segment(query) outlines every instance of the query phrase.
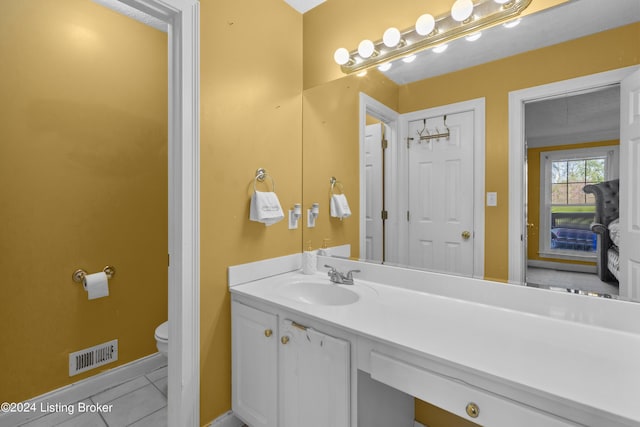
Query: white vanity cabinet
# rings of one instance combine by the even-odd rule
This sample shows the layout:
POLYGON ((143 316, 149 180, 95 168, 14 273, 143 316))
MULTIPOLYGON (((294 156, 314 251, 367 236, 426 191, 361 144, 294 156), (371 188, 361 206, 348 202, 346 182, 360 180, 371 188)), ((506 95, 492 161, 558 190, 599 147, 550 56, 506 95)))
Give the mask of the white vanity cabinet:
POLYGON ((278 359, 277 316, 237 303, 232 303, 232 403, 233 411, 252 427, 277 427, 278 406, 277 395, 277 373, 278 359))
POLYGON ((350 343, 296 323, 282 315, 279 323, 276 315, 232 301, 232 406, 234 413, 251 427, 346 427, 350 426, 350 398, 351 394, 350 343))

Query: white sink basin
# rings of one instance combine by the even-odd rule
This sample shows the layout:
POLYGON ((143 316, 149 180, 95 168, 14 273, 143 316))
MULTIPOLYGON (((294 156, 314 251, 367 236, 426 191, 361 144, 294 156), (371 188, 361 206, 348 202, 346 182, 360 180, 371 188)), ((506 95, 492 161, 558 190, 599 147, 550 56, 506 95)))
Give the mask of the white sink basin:
POLYGON ((331 283, 327 280, 326 282, 301 281, 287 284, 279 288, 279 292, 284 296, 290 299, 307 304, 322 305, 346 305, 354 303, 359 300, 359 295, 353 291, 341 286, 331 283))

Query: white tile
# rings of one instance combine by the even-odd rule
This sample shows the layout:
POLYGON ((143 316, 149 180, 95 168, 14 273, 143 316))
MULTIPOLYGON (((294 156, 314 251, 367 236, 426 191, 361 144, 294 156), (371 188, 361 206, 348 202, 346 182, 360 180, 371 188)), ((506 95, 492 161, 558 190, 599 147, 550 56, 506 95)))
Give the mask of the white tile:
POLYGON ((165 427, 168 425, 167 418, 167 406, 137 421, 130 425, 130 427, 165 427))
POLYGON ((102 415, 109 426, 126 426, 140 419, 157 411, 167 405, 167 399, 154 385, 150 384, 149 385, 122 396, 107 403, 113 406, 111 412, 104 412, 102 415))
POLYGON ((110 388, 91 397, 94 403, 98 403, 102 404, 107 403, 121 396, 148 385, 151 383, 143 376, 138 377, 138 378, 110 388))
POLYGON ((107 427, 101 416, 97 413, 86 412, 75 417, 60 424, 55 425, 58 427, 107 427))
POLYGON ((168 379, 169 378, 165 377, 159 379, 153 383, 159 390, 162 393, 166 396, 168 396, 168 379))
MULTIPOLYGON (((78 416, 78 403, 68 404, 64 404, 61 402, 48 401, 42 403, 42 407, 40 403, 36 403, 36 410, 39 411, 44 408, 46 410, 50 413, 41 413, 42 417, 33 420, 24 424, 20 424, 20 427, 50 427, 64 422, 78 416), (58 406, 51 406, 58 404, 58 406)), ((91 403, 90 399, 85 399, 83 403, 91 403)))
POLYGON ((160 368, 145 375, 148 379, 149 381, 154 382, 162 378, 166 378, 168 374, 168 370, 166 365, 165 367, 160 368))

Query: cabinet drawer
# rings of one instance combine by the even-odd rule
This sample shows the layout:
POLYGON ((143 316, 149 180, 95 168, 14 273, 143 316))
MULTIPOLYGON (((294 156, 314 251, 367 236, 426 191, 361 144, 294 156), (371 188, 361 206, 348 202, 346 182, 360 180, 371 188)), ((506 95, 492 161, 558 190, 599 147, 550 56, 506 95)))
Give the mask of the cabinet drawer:
POLYGON ((456 380, 388 356, 372 350, 370 354, 371 370, 371 377, 376 380, 437 406, 480 425, 490 427, 511 427, 515 425, 522 427, 560 427, 577 426, 568 421, 523 405, 456 380))

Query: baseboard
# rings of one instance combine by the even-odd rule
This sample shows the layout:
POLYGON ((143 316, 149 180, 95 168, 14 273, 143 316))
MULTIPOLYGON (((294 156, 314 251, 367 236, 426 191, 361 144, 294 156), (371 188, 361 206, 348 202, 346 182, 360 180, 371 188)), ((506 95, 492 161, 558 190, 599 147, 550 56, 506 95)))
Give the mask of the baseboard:
MULTIPOLYGON (((60 388, 54 390, 28 400, 25 402, 34 403, 38 409, 41 403, 47 402, 51 403, 72 404, 96 394, 114 384, 122 383, 153 371, 167 365, 167 358, 159 352, 114 368, 60 388)), ((31 413, 26 412, 16 413, 0 413, 0 425, 5 426, 18 425, 42 416, 41 412, 31 413)))
POLYGON ((215 419, 208 427, 240 427, 244 426, 244 423, 236 417, 234 415, 232 411, 228 411, 228 412, 215 419))
POLYGON ((530 267, 552 269, 557 270, 577 272, 586 273, 597 273, 597 266, 593 265, 574 264, 557 262, 534 260, 527 260, 527 266, 530 267))

